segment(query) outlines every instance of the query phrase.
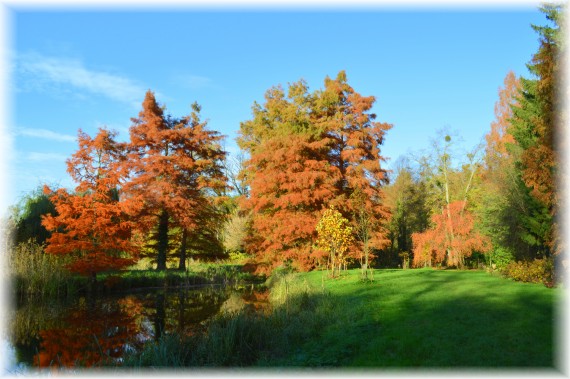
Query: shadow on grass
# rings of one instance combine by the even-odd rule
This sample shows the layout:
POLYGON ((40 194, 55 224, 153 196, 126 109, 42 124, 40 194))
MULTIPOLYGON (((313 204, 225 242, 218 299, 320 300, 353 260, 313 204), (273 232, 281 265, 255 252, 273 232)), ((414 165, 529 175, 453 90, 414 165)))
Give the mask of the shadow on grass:
POLYGON ((352 296, 339 296, 334 301, 348 306, 352 304, 353 314, 350 323, 327 330, 317 343, 308 343, 307 361, 298 363, 322 362, 328 365, 380 367, 454 367, 471 368, 530 367, 554 367, 553 337, 554 333, 554 296, 552 291, 539 286, 530 286, 484 275, 472 275, 468 272, 438 271, 419 271, 411 277, 409 273, 389 273, 384 277, 378 276, 378 284, 353 292, 352 296), (356 310, 353 304, 361 304, 356 310))
MULTIPOLYGON (((152 350, 126 360, 128 366, 165 366, 155 356, 180 357, 176 360, 182 366, 338 367, 397 368, 514 368, 521 367, 554 368, 554 309, 555 291, 540 286, 515 283, 483 273, 423 270, 378 272, 375 276, 376 281, 372 283, 360 282, 356 272, 345 279, 326 282, 325 288, 288 285, 288 294, 275 303, 271 312, 262 314, 245 312, 221 315, 209 325, 208 333, 175 343, 170 339, 165 344, 153 345, 152 350), (155 349, 172 348, 172 353, 155 349)), ((321 279, 314 273, 313 284, 321 279)))

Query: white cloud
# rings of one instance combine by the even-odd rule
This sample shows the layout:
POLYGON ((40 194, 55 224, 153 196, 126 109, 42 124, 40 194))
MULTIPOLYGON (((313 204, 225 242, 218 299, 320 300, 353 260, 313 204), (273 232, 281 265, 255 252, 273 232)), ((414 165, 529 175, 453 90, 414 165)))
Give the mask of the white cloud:
POLYGON ((138 107, 145 93, 145 89, 140 85, 128 78, 121 76, 101 71, 91 70, 87 68, 78 60, 63 58, 49 57, 34 53, 27 53, 19 56, 16 62, 16 66, 19 73, 23 75, 27 83, 35 83, 39 87, 51 84, 65 85, 80 90, 105 96, 112 99, 133 105, 138 107))
POLYGON ((56 153, 51 153, 33 152, 29 152, 26 157, 28 160, 37 162, 56 161, 60 162, 64 162, 67 160, 68 156, 64 154, 56 153))
POLYGON ((71 142, 75 142, 78 138, 75 136, 54 132, 50 130, 44 129, 23 128, 19 128, 16 130, 16 134, 19 135, 38 138, 50 140, 54 141, 71 142))

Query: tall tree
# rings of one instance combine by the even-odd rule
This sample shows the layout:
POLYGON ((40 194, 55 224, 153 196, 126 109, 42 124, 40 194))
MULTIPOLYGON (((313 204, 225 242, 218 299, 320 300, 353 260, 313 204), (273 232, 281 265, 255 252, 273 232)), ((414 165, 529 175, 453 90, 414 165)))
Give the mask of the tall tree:
MULTIPOLYGON (((313 246, 316 241, 315 228, 321 214, 330 205, 334 205, 347 219, 354 220, 352 216, 356 208, 351 202, 351 194, 357 187, 364 195, 364 202, 376 221, 386 217, 385 209, 381 206, 382 198, 381 187, 386 181, 385 171, 379 166, 383 158, 380 154, 380 146, 383 142, 384 134, 391 125, 374 122, 376 115, 369 113, 375 98, 358 95, 347 83, 345 72, 340 72, 336 79, 325 78, 325 89, 310 93, 305 82, 301 81, 291 84, 287 93, 280 87, 274 87, 265 93, 265 105, 254 104, 252 119, 241 124, 238 144, 250 157, 240 175, 250 189, 250 196, 243 200, 243 209, 253 212, 252 235, 246 245, 247 249, 257 255, 257 261, 270 268, 288 261, 300 269, 310 269, 318 263, 319 257, 313 246)), ((381 233, 380 222, 374 221, 374 233, 381 233)))
POLYGON ((44 191, 55 205, 56 215, 46 215, 41 223, 52 233, 47 242, 46 253, 71 255, 75 258, 68 268, 73 271, 90 276, 95 282, 97 273, 111 269, 118 269, 133 264, 136 257, 137 249, 132 240, 133 223, 130 216, 138 205, 136 197, 127 202, 119 201, 120 174, 119 165, 125 160, 124 145, 116 142, 114 138, 116 134, 101 128, 94 139, 80 130, 78 135, 79 149, 67 162, 68 172, 78 185, 73 193, 69 193, 64 189, 53 191, 46 186, 44 191))
POLYGON ((543 244, 546 254, 559 251, 555 241, 559 238, 555 221, 558 211, 559 200, 555 181, 558 171, 559 153, 555 144, 556 127, 561 127, 559 115, 562 108, 561 83, 562 66, 561 59, 565 49, 560 25, 564 16, 562 5, 545 5, 540 9, 553 24, 545 26, 531 26, 540 36, 540 47, 527 66, 534 79, 521 78, 522 90, 517 103, 512 108, 513 112, 512 125, 509 130, 516 142, 512 149, 519 149, 520 157, 517 164, 522 182, 532 198, 532 215, 523 221, 528 232, 528 240, 535 240, 537 245, 543 244))
POLYGON ((401 256, 403 266, 413 253, 412 236, 413 233, 422 232, 430 225, 430 210, 427 204, 426 189, 426 183, 413 173, 412 168, 405 166, 397 169, 395 178, 391 184, 385 188, 386 196, 386 203, 392 216, 388 225, 388 237, 390 241, 385 253, 388 255, 386 264, 394 264, 399 261, 401 256))
MULTIPOLYGON (((130 174, 130 179, 125 185, 125 190, 144 199, 144 205, 139 216, 146 232, 156 225, 157 270, 165 270, 169 248, 169 230, 176 226, 191 234, 198 226, 199 213, 203 211, 212 199, 208 194, 217 191, 222 191, 226 185, 226 179, 222 171, 222 162, 226 154, 220 146, 220 141, 223 137, 214 131, 208 130, 205 122, 201 122, 199 117, 200 107, 194 102, 191 113, 188 117, 176 118, 164 114, 164 108, 158 104, 153 93, 148 91, 143 102, 141 111, 138 118, 132 118, 133 124, 130 129, 129 160, 125 168, 130 174)), ((184 268, 185 255, 181 255, 179 267, 184 268)))
POLYGON ((31 239, 41 246, 51 235, 42 224, 42 217, 51 214, 55 214, 55 207, 47 195, 43 193, 43 188, 40 187, 31 193, 24 196, 13 210, 12 218, 15 226, 15 234, 14 238, 16 243, 25 242, 31 239))
POLYGON ((438 263, 444 262, 440 255, 436 255, 431 258, 431 252, 445 248, 445 262, 449 265, 463 267, 466 259, 472 253, 466 249, 473 245, 469 242, 474 236, 478 236, 478 231, 473 228, 469 203, 477 177, 476 173, 480 168, 482 146, 478 145, 470 152, 466 154, 466 158, 460 168, 454 167, 452 153, 453 142, 451 136, 447 134, 434 141, 433 147, 434 155, 431 159, 424 158, 421 174, 431 190, 430 199, 430 206, 432 214, 432 224, 430 228, 422 233, 417 233, 412 236, 414 248, 414 264, 418 266, 419 258, 424 265, 426 259, 434 259, 438 263), (439 241, 436 250, 433 246, 435 240, 439 241), (430 244, 429 250, 424 242, 430 244))
POLYGON ((491 131, 485 136, 486 142, 486 151, 485 162, 488 170, 499 171, 501 170, 494 170, 501 160, 512 156, 512 153, 508 151, 508 145, 516 143, 513 137, 508 130, 510 128, 513 115, 512 107, 517 105, 516 97, 517 97, 521 88, 520 78, 519 80, 513 71, 509 71, 504 80, 504 87, 499 88, 499 98, 494 107, 495 120, 491 124, 491 131))
POLYGON ((524 220, 532 216, 532 206, 527 189, 522 185, 519 172, 516 166, 516 161, 520 159, 521 150, 514 138, 510 133, 512 129, 511 124, 513 116, 512 108, 518 106, 517 99, 521 90, 521 82, 511 70, 505 77, 503 87, 499 88, 498 99, 495 105, 495 119, 491 124, 490 130, 486 137, 485 164, 479 173, 480 179, 483 183, 482 190, 478 192, 475 204, 475 213, 477 217, 480 230, 490 238, 495 249, 507 252, 517 259, 532 259, 536 253, 536 244, 528 239, 529 232, 524 232, 524 220))

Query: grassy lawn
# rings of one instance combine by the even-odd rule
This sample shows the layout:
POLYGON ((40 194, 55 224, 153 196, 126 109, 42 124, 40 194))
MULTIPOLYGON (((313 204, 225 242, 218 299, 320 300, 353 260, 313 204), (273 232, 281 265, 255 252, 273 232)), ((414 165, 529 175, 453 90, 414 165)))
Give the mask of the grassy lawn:
MULTIPOLYGON (((352 270, 340 279, 323 279, 321 271, 298 275, 297 280, 305 280, 312 287, 320 290, 329 297, 328 308, 333 307, 334 316, 317 331, 315 336, 294 347, 288 356, 264 362, 268 365, 289 366, 427 367, 495 368, 500 367, 554 367, 556 354, 553 338, 557 332, 556 301, 562 293, 562 289, 548 289, 541 285, 520 283, 497 277, 481 271, 463 271, 422 269, 418 270, 376 270, 374 283, 360 282, 358 270, 352 270)), ((325 312, 316 306, 315 313, 325 312)))

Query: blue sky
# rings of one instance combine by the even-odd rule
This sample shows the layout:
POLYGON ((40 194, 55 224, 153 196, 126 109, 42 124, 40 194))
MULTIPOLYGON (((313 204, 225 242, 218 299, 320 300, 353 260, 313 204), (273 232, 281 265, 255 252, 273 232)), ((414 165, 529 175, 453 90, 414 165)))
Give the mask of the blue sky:
POLYGON ((360 94, 376 96, 375 112, 379 121, 392 123, 394 127, 387 135, 382 154, 390 158, 388 169, 400 155, 427 148, 437 130, 447 126, 462 136, 466 148, 473 146, 489 131, 499 87, 508 71, 527 76, 526 64, 538 47, 538 37, 529 24, 545 25, 546 19, 533 5, 479 8, 385 8, 377 7, 336 10, 322 7, 309 10, 275 9, 209 10, 199 9, 157 10, 127 9, 120 11, 11 8, 10 61, 8 92, 12 106, 7 122, 12 141, 8 174, 13 185, 6 192, 10 204, 43 183, 74 187, 66 172, 65 160, 77 149, 75 137, 79 128, 92 135, 104 125, 119 132, 121 138, 126 140, 131 117, 136 117, 147 88, 155 91, 158 100, 175 116, 187 115, 194 100, 202 106, 202 116, 209 120, 209 127, 227 136, 226 149, 236 153, 235 137, 240 123, 251 117, 251 107, 254 101, 262 102, 265 91, 274 85, 305 79, 312 90, 321 88, 326 75, 333 77, 341 70, 346 70, 349 82, 360 94))

